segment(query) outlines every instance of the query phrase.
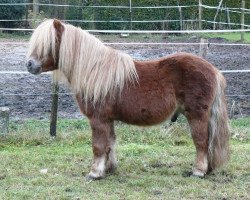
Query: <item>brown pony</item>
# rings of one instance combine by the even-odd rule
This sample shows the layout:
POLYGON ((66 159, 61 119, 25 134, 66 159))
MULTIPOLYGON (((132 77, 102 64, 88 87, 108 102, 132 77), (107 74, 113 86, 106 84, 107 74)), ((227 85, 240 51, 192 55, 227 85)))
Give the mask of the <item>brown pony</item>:
POLYGON ((93 163, 88 178, 93 179, 103 178, 106 172, 114 171, 117 164, 114 147, 116 138, 114 130, 114 121, 118 120, 130 124, 146 126, 160 123, 172 116, 176 117, 178 113, 182 113, 187 119, 191 128, 192 137, 196 148, 196 159, 192 172, 194 176, 202 177, 210 171, 222 165, 228 160, 229 138, 228 121, 224 90, 226 85, 224 77, 215 67, 203 59, 194 55, 186 53, 177 53, 154 61, 135 61, 128 55, 106 46, 99 40, 83 30, 56 20, 46 20, 37 27, 32 36, 26 64, 29 72, 33 74, 37 74, 47 71, 54 71, 56 80, 65 80, 76 95, 76 99, 82 112, 89 119, 92 130, 93 163))

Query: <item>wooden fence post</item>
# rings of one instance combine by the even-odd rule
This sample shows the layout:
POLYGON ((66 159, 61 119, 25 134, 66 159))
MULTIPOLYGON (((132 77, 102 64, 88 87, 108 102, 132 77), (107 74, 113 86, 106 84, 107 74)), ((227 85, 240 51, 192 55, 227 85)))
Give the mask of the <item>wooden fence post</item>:
POLYGON ((33 0, 33 10, 34 16, 37 16, 39 13, 39 7, 38 3, 39 5, 39 0, 33 0))
POLYGON ((182 9, 183 8, 179 7, 180 19, 180 30, 183 30, 183 20, 182 9))
POLYGON ((200 46, 199 55, 201 57, 206 58, 208 50, 209 45, 208 44, 208 39, 205 39, 201 38, 200 42, 200 46))
MULTIPOLYGON (((98 11, 96 7, 94 9, 93 7, 92 19, 93 17, 93 22, 91 24, 91 28, 92 30, 96 30, 96 25, 95 20, 97 20, 97 13, 98 11)), ((93 5, 96 6, 97 6, 97 0, 93 0, 93 5)), ((83 9, 82 12, 84 12, 83 9)))
POLYGON ((199 0, 199 20, 198 18, 199 24, 199 29, 202 30, 202 0, 199 0))
POLYGON ((34 20, 34 22, 32 19, 32 27, 37 27, 37 26, 39 23, 40 22, 36 20, 38 20, 39 12, 39 7, 38 3, 39 5, 39 0, 33 0, 33 16, 32 16, 34 20))
POLYGON ((227 18, 228 28, 231 29, 231 24, 230 15, 229 8, 226 9, 227 18))
POLYGON ((130 30, 134 29, 133 28, 132 25, 132 17, 133 19, 132 11, 132 0, 129 0, 129 4, 130 8, 129 13, 130 11, 130 30))
MULTIPOLYGON (((245 20, 245 0, 241 0, 241 29, 244 30, 245 26, 244 28, 245 20)), ((246 32, 241 32, 241 42, 244 42, 244 33, 246 32)))
POLYGON ((51 113, 50 130, 50 136, 55 137, 56 135, 57 119, 58 103, 58 97, 59 87, 58 82, 53 82, 52 87, 52 94, 53 92, 52 98, 51 113))
POLYGON ((9 129, 8 130, 9 124, 9 117, 10 109, 7 107, 0 107, 0 135, 2 135, 3 133, 3 135, 8 133, 9 129))
POLYGON ((222 7, 223 0, 220 0, 219 5, 218 5, 216 13, 214 18, 213 29, 214 31, 216 28, 216 19, 218 15, 220 10, 221 10, 221 5, 222 7))

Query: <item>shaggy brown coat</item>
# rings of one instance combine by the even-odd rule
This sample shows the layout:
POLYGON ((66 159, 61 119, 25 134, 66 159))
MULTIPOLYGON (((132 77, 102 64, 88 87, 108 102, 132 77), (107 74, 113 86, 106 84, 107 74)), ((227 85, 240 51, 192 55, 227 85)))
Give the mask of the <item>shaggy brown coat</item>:
POLYGON ((224 77, 215 67, 200 57, 186 53, 177 53, 154 61, 133 61, 131 57, 125 54, 104 46, 100 41, 84 31, 71 25, 64 24, 57 20, 48 20, 40 25, 34 33, 31 39, 27 65, 30 72, 38 73, 46 71, 56 70, 57 76, 64 76, 72 89, 76 94, 76 99, 81 110, 89 119, 92 130, 92 140, 94 159, 89 178, 96 179, 104 177, 105 173, 116 168, 114 121, 118 120, 130 124, 145 126, 157 124, 162 122, 176 113, 182 113, 188 120, 197 153, 192 175, 203 177, 206 173, 224 164, 228 159, 228 148, 229 134, 227 122, 227 112, 224 92, 226 85, 224 77), (38 66, 42 69, 34 70, 38 66), (39 43, 38 40, 44 41, 39 43))

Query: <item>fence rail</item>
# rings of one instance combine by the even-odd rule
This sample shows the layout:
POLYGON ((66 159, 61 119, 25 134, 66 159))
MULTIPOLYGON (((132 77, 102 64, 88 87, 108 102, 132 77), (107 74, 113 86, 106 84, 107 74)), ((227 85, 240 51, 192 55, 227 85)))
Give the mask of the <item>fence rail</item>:
POLYGON ((113 6, 109 5, 105 6, 87 6, 83 5, 67 4, 63 4, 39 3, 0 3, 0 6, 26 6, 31 5, 42 6, 61 7, 65 7, 84 8, 112 8, 131 9, 169 9, 178 8, 176 9, 183 8, 193 8, 191 7, 198 8, 200 5, 202 8, 211 9, 216 9, 220 8, 222 10, 228 10, 226 9, 233 10, 240 10, 249 11, 250 13, 250 9, 244 8, 228 8, 216 6, 209 6, 204 4, 198 5, 191 5, 185 6, 181 5, 173 6, 167 5, 169 6, 121 6, 117 5, 113 6))
MULTIPOLYGON (((86 23, 130 23, 130 30, 96 30, 94 29, 86 30, 92 33, 133 33, 142 34, 146 33, 165 34, 169 33, 178 34, 208 33, 240 33, 243 37, 245 32, 250 32, 250 25, 245 23, 244 16, 250 17, 250 10, 244 7, 238 8, 231 8, 216 6, 210 6, 202 4, 200 0, 198 5, 191 5, 187 6, 183 5, 173 6, 132 6, 131 0, 129 6, 112 6, 108 5, 98 6, 88 6, 68 4, 56 4, 34 3, 0 3, 0 6, 26 6, 26 10, 29 6, 33 6, 34 15, 30 18, 28 18, 28 11, 26 14, 25 19, 1 19, 0 22, 26 22, 26 28, 14 28, 0 27, 0 31, 22 31, 26 32, 35 30, 32 28, 28 28, 28 22, 38 22, 42 20, 38 17, 39 11, 38 6, 56 7, 81 8, 120 9, 124 9, 128 10, 128 14, 130 15, 129 20, 111 19, 113 20, 90 20, 68 19, 64 19, 65 22, 86 23), (133 19, 132 11, 139 9, 175 9, 180 15, 180 19, 167 19, 143 20, 137 20, 133 19), (142 23, 180 23, 180 30, 133 30, 132 25, 137 23, 143 25, 142 23), (212 9, 217 11, 219 10, 227 13, 228 16, 227 21, 216 21, 216 16, 213 21, 203 18, 202 11, 206 9, 212 9), (197 8, 197 12, 199 9, 199 15, 194 19, 183 19, 182 13, 185 8, 197 8), (213 29, 217 25, 227 25, 229 29, 225 30, 202 30, 202 23, 213 24, 213 29), (230 20, 230 13, 236 13, 241 14, 241 20, 232 22, 230 20), (183 27, 187 24, 198 24, 199 30, 193 30, 188 26, 183 27), (239 27, 241 29, 231 29, 231 26, 239 27)), ((57 101, 59 95, 74 95, 70 92, 58 92, 58 87, 53 87, 56 89, 49 93, 10 93, 0 94, 0 96, 53 96, 53 101, 57 101)), ((200 45, 200 43, 105 43, 109 45, 200 45)), ((245 43, 237 44, 213 43, 203 43, 203 45, 228 46, 250 46, 250 44, 243 44, 245 43)), ((242 69, 240 70, 221 70, 221 72, 226 74, 239 73, 249 73, 250 69, 242 69)), ((0 71, 0 75, 9 74, 13 75, 16 74, 32 75, 25 71, 0 71)), ((52 114, 51 126, 55 128, 51 131, 51 135, 55 136, 56 116, 52 114)), ((227 94, 227 97, 247 97, 248 102, 250 95, 246 94, 227 94)), ((46 73, 43 73, 43 75, 51 74, 51 71, 46 73)), ((53 106, 57 109, 57 104, 53 106)), ((57 113, 56 110, 51 113, 57 113)))
MULTIPOLYGON (((65 22, 88 23, 130 23, 131 25, 130 30, 133 24, 140 23, 180 23, 180 29, 183 29, 183 23, 199 23, 199 27, 201 30, 202 23, 206 23, 216 25, 227 25, 231 30, 231 26, 235 26, 239 27, 244 30, 246 28, 250 28, 250 24, 245 24, 245 15, 250 15, 250 9, 243 7, 234 7, 230 8, 221 6, 221 4, 217 6, 211 6, 203 4, 201 0, 198 5, 175 5, 163 6, 165 5, 159 6, 133 6, 131 1, 128 2, 129 5, 83 5, 67 4, 45 3, 41 3, 37 0, 32 3, 0 3, 0 6, 33 6, 34 15, 31 20, 26 17, 26 19, 1 19, 0 22, 22 22, 20 21, 29 22, 38 22, 42 19, 36 19, 36 15, 39 14, 39 6, 56 7, 81 8, 87 8, 120 9, 128 9, 128 13, 130 13, 130 20, 114 20, 116 19, 108 20, 81 20, 77 19, 77 20, 64 19, 65 22), (132 11, 138 9, 177 9, 181 17, 177 19, 166 19, 144 20, 134 20, 132 16, 132 11), (212 10, 227 12, 227 20, 223 21, 216 21, 216 16, 214 21, 208 20, 209 19, 204 19, 202 14, 204 9, 214 9, 212 10), (195 19, 183 19, 182 15, 182 8, 195 8, 199 9, 200 16, 195 19), (230 22, 230 13, 238 13, 242 15, 242 16, 238 23, 234 22, 230 22)), ((22 28, 11 28, 1 27, 0 31, 1 30, 12 31, 31 31, 34 29, 22 28)), ((118 33, 111 30, 102 30, 95 30, 95 32, 110 33, 110 31, 113 33, 118 33)), ((173 32, 170 31, 166 32, 161 33, 180 33, 175 31, 173 32)), ((190 33, 197 33, 190 30, 184 30, 190 33)), ((151 33, 155 33, 152 29, 151 33)), ((89 31, 94 32, 94 29, 89 31)), ((241 32, 247 32, 246 30, 241 32)), ((235 32, 240 32, 236 30, 235 32)))
MULTIPOLYGON (((250 73, 250 70, 248 69, 245 69, 241 70, 219 70, 223 73, 250 73)), ((0 71, 0 74, 26 74, 30 75, 34 76, 28 72, 24 71, 0 71)), ((50 72, 46 72, 42 73, 42 75, 49 75, 53 73, 50 72)))
MULTIPOLYGON (((86 23, 125 23, 158 23, 175 22, 180 22, 180 20, 130 20, 132 21, 126 20, 62 20, 65 22, 69 22, 86 23)), ((0 19, 0 22, 28 22, 26 21, 33 22, 41 22, 44 20, 38 19, 12 19, 10 20, 0 19)), ((204 20, 201 21, 213 24, 233 25, 248 27, 250 27, 250 25, 243 24, 237 23, 219 22, 204 20)), ((197 22, 200 20, 196 19, 189 19, 185 20, 182 20, 182 22, 197 22)), ((8 30, 6 27, 6 29, 2 28, 2 30, 8 30)), ((31 29, 27 29, 28 31, 31 29)), ((233 29, 232 32, 234 31, 233 29)), ((246 32, 245 30, 244 32, 246 32)))
MULTIPOLYGON (((120 33, 131 33, 142 34, 146 33, 159 34, 169 33, 178 34, 182 34, 201 33, 237 33, 250 32, 250 29, 236 29, 232 30, 85 30, 92 33, 111 33, 115 34, 120 33)), ((13 31, 34 31, 34 29, 16 28, 0 28, 0 30, 13 31)))
POLYGON ((67 7, 84 8, 108 8, 131 9, 165 9, 182 8, 198 7, 198 5, 180 6, 118 6, 120 5, 112 6, 109 5, 105 6, 86 6, 82 5, 66 4, 55 4, 37 3, 0 3, 0 6, 25 6, 29 5, 44 6, 61 7, 67 7))
MULTIPOLYGON (((0 97, 3 96, 51 96, 55 94, 53 93, 3 93, 5 94, 1 93, 3 94, 0 93, 0 97)), ((250 95, 238 94, 229 94, 225 96, 229 97, 250 97, 250 95)), ((66 95, 76 95, 73 93, 59 93, 61 92, 57 93, 59 96, 66 95)))

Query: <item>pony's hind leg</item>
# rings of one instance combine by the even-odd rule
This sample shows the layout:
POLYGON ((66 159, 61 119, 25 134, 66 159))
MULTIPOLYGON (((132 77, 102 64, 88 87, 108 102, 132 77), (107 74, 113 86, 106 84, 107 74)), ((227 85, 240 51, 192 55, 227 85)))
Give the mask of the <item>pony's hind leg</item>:
POLYGON ((208 170, 208 123, 208 119, 205 117, 200 118, 202 119, 194 119, 188 120, 191 127, 191 131, 194 144, 196 148, 196 156, 195 163, 193 168, 192 173, 193 176, 204 177, 208 170))
POLYGON ((100 179, 104 177, 106 172, 109 171, 113 171, 116 167, 116 162, 114 146, 115 146, 115 136, 114 131, 113 122, 104 122, 98 119, 91 119, 90 124, 91 124, 92 132, 92 142, 93 152, 94 156, 92 165, 91 170, 87 177, 89 179, 100 179))

